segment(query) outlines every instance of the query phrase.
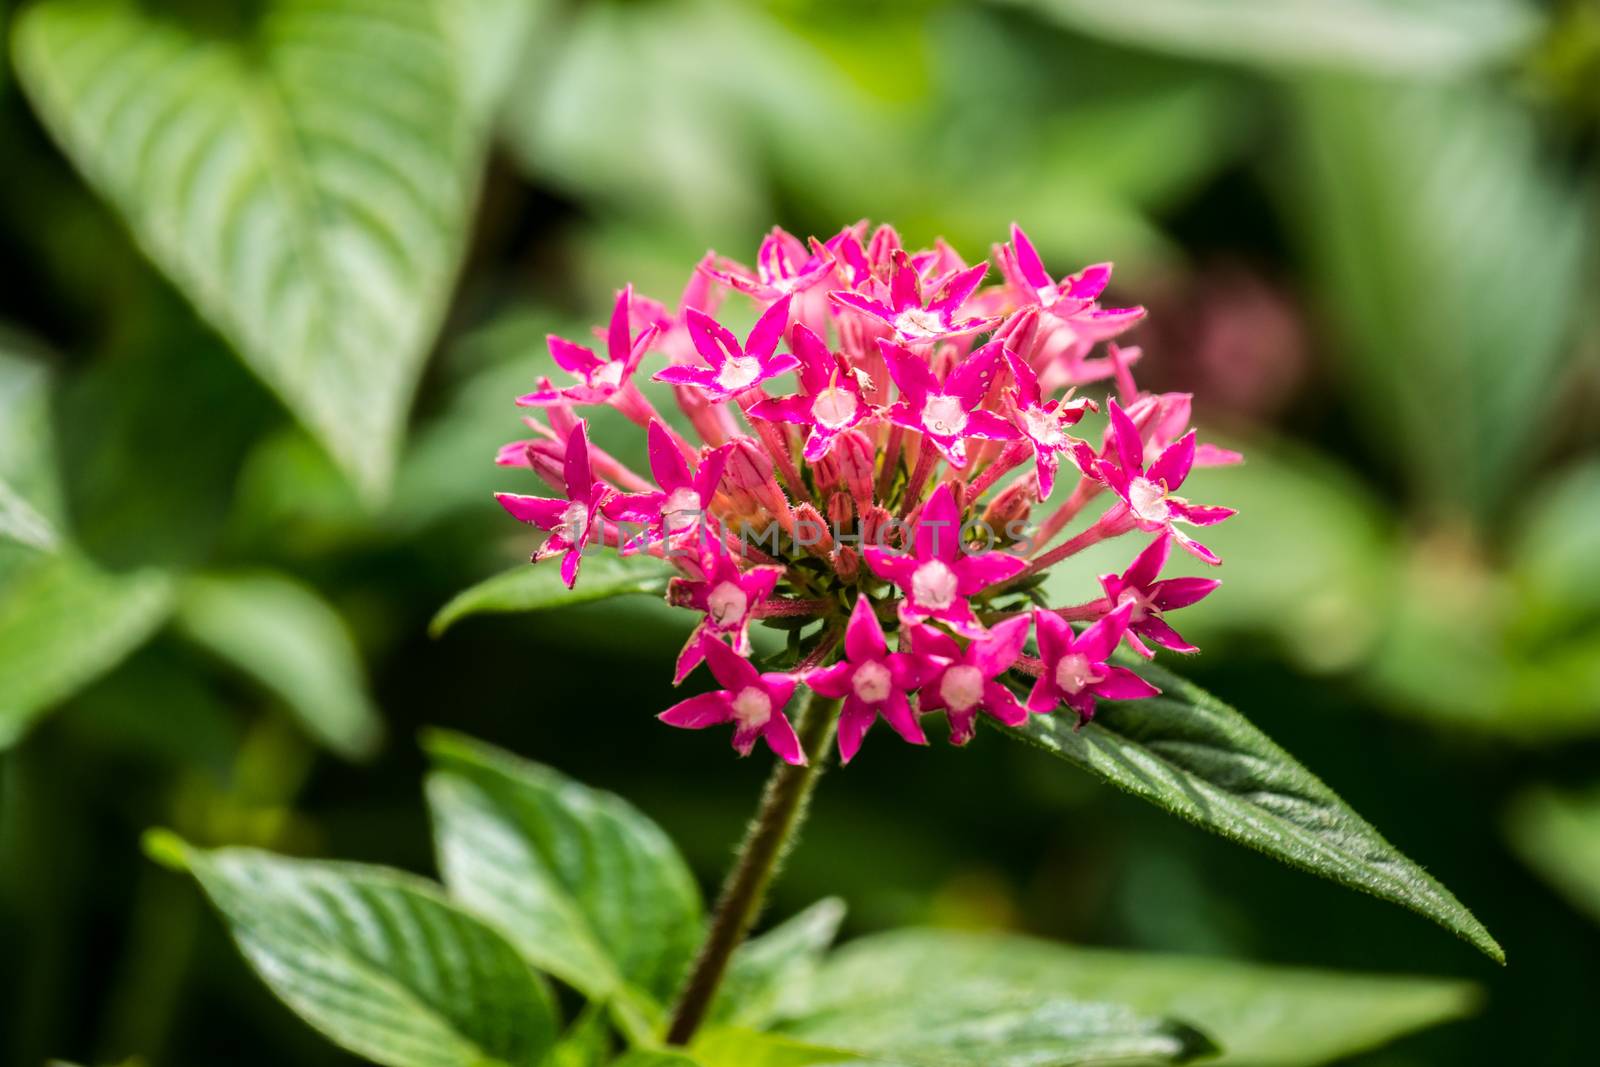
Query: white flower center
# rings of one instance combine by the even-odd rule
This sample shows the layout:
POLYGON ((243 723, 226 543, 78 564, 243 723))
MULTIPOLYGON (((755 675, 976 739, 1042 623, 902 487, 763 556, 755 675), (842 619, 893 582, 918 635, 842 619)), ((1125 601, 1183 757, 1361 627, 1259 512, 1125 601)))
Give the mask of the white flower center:
POLYGON ((939 695, 949 709, 958 712, 965 712, 980 702, 985 679, 976 667, 968 665, 957 665, 948 669, 944 674, 939 686, 939 695))
POLYGON ((909 308, 899 313, 895 320, 894 328, 902 336, 909 339, 931 339, 942 335, 945 331, 944 324, 936 313, 919 308, 909 308))
POLYGON ((591 384, 597 386, 610 389, 619 388, 625 369, 624 361, 605 362, 591 373, 591 384))
POLYGON ((1029 437, 1043 445, 1059 447, 1065 444, 1066 436, 1059 425, 1058 413, 1046 411, 1043 407, 1035 406, 1021 411, 1025 429, 1029 437))
POLYGON ((772 715, 772 701, 766 692, 756 686, 748 686, 743 689, 733 698, 733 713, 740 726, 749 729, 757 729, 765 725, 772 715))
POLYGON ((1136 589, 1126 589, 1119 596, 1117 606, 1120 607, 1125 604, 1131 603, 1133 607, 1129 617, 1130 623, 1140 622, 1156 613, 1152 599, 1147 595, 1136 589))
POLYGON ((858 406, 857 397, 849 391, 831 386, 818 394, 812 406, 812 416, 818 424, 829 430, 835 430, 848 426, 856 413, 858 406))
POLYGON ((887 699, 891 688, 891 678, 889 670, 879 661, 867 661, 858 666, 852 675, 852 686, 857 697, 867 703, 879 703, 887 699))
POLYGON ((698 493, 691 487, 684 486, 676 489, 667 497, 662 506, 663 526, 667 534, 675 534, 695 527, 701 515, 701 503, 698 493))
POLYGON ((713 623, 719 626, 724 626, 736 623, 744 617, 748 608, 748 597, 739 585, 732 581, 724 581, 713 588, 707 599, 708 613, 713 623))
POLYGON ((761 369, 759 360, 752 356, 743 355, 731 358, 725 361, 718 375, 718 383, 728 392, 736 392, 749 386, 760 377, 761 369))
POLYGON ((1065 693, 1072 695, 1079 693, 1087 686, 1104 679, 1094 669, 1087 657, 1078 653, 1069 653, 1060 659, 1055 668, 1054 679, 1058 688, 1065 693))
POLYGON ((920 565, 912 574, 912 596, 918 605, 934 610, 944 610, 955 602, 958 584, 956 576, 949 566, 939 560, 933 560, 920 565))
POLYGON ((1142 522, 1157 524, 1166 524, 1170 519, 1170 511, 1167 499, 1169 494, 1163 486, 1143 477, 1134 478, 1129 487, 1129 506, 1135 517, 1142 522))
POLYGON ((958 397, 941 394, 933 394, 927 398, 922 415, 922 420, 926 428, 936 436, 951 437, 960 433, 968 423, 969 417, 958 397))
POLYGON ((584 543, 588 528, 588 505, 581 501, 574 501, 563 511, 558 530, 568 542, 575 545, 584 543))

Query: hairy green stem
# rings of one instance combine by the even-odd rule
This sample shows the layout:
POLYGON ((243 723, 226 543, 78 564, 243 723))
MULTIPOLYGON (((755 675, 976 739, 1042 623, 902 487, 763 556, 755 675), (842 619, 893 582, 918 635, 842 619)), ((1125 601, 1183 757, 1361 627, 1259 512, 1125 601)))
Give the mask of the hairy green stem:
POLYGON ((818 778, 837 724, 839 701, 820 699, 806 689, 795 726, 807 763, 799 767, 778 761, 768 779, 757 811, 748 828, 734 865, 726 877, 707 934, 673 1012, 665 1039, 669 1045, 686 1046, 704 1020, 735 951, 747 936, 761 908, 768 889, 806 813, 808 800, 818 778))

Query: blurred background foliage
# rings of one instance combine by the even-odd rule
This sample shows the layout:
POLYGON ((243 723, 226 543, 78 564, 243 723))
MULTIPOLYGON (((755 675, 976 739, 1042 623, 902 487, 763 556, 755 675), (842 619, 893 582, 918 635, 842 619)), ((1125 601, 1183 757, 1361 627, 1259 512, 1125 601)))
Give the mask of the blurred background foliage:
MULTIPOLYGON (((425 722, 466 730, 628 795, 667 826, 707 881, 717 876, 763 768, 652 722, 689 619, 643 600, 464 623, 433 641, 427 621, 455 591, 524 557, 531 542, 492 506, 494 447, 518 433, 511 399, 548 366, 542 336, 598 322, 620 280, 671 302, 706 247, 746 259, 768 225, 824 235, 861 216, 892 220, 917 244, 941 234, 974 259, 1020 220, 1056 269, 1115 259, 1117 296, 1152 308, 1138 335, 1149 385, 1194 390, 1201 423, 1250 457, 1243 468, 1205 472, 1195 494, 1242 510, 1210 540, 1227 561, 1222 591, 1186 614, 1185 632, 1207 649, 1186 671, 1241 708, 1462 896, 1508 948, 1502 974, 1414 918, 1282 869, 983 736, 968 752, 883 745, 829 782, 779 897, 783 912, 830 892, 848 899, 854 932, 916 922, 1025 929, 1086 943, 1471 978, 1488 994, 1479 1017, 1350 1060, 1365 1065, 1592 1062, 1588 1013, 1600 991, 1600 345, 1595 299, 1600 128, 1600 7, 1591 0, 1182 0, 841 3, 261 0, 235 4, 45 0, 0 14, 11 49, 0 83, 0 960, 0 1055, 4 1061, 342 1063, 248 977, 190 887, 138 856, 138 832, 161 823, 200 843, 251 843, 428 868, 414 733, 425 722)), ((601 412, 596 437, 626 457, 642 443, 601 412)), ((1062 588, 1077 591, 1113 561, 1089 555, 1062 588)))

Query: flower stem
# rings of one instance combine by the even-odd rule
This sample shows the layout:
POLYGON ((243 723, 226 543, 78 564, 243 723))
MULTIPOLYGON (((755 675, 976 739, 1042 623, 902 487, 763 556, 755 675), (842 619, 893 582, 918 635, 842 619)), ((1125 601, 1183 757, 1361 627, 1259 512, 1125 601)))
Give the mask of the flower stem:
POLYGON ((761 908, 767 891, 798 828, 804 820, 808 799, 815 785, 837 725, 838 701, 821 699, 806 689, 795 727, 808 763, 799 767, 778 761, 769 777, 757 811, 746 832, 735 863, 724 882, 705 940, 682 989, 665 1038, 669 1045, 687 1045, 706 1016, 736 948, 745 940, 761 908))

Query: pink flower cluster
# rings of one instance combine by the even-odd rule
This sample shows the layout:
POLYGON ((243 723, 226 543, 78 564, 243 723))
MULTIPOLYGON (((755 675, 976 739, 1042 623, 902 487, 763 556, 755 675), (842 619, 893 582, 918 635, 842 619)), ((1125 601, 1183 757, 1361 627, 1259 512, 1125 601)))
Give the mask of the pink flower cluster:
POLYGON ((569 588, 590 550, 657 555, 677 568, 667 599, 701 616, 677 664, 675 683, 704 663, 720 688, 681 701, 659 718, 691 730, 731 723, 734 748, 746 755, 760 739, 791 764, 805 759, 785 709, 799 684, 841 702, 837 743, 848 762, 878 717, 909 743, 926 744, 921 717, 942 710, 955 744, 969 741, 979 712, 1012 727, 1065 706, 1086 723, 1098 701, 1152 697, 1157 688, 1111 658, 1120 644, 1147 658, 1155 647, 1196 652, 1165 618, 1216 589, 1216 580, 1160 576, 1174 544, 1211 565, 1220 560, 1189 533, 1234 514, 1178 495, 1193 466, 1237 462, 1237 454, 1195 443, 1188 395, 1141 393, 1131 375, 1140 351, 1112 341, 1144 316, 1143 309, 1102 307, 1108 264, 1055 280, 1021 229, 993 251, 999 277, 986 287, 991 264, 968 265, 946 243, 908 251, 893 228, 861 222, 822 242, 774 230, 761 244, 754 269, 709 254, 697 265, 676 311, 623 289, 604 332, 605 355, 560 337, 549 337, 550 356, 575 382, 560 386, 545 378, 517 403, 545 413, 525 420, 535 435, 502 448, 498 463, 531 468, 561 496, 497 495, 507 512, 550 533, 533 560, 558 556, 569 588), (1093 544, 1129 533, 1145 539, 1125 572, 1102 576, 1100 595, 1069 607, 1042 608, 1041 583, 1049 567, 1093 544), (608 404, 647 432, 651 478, 643 477, 591 443, 577 408, 608 404), (748 631, 759 619, 792 635, 783 670, 757 670, 748 631), (1106 427, 1098 446, 1067 432, 1103 406, 1075 389, 1106 382, 1106 427), (754 302, 753 326, 742 339, 718 318, 730 293, 754 302), (1075 535, 1055 542, 1097 500, 1104 508, 1075 535), (640 367, 652 354, 665 362, 646 379, 640 367), (1056 491, 1063 458, 1076 478, 1056 491), (657 410, 670 397, 673 418, 657 410))

